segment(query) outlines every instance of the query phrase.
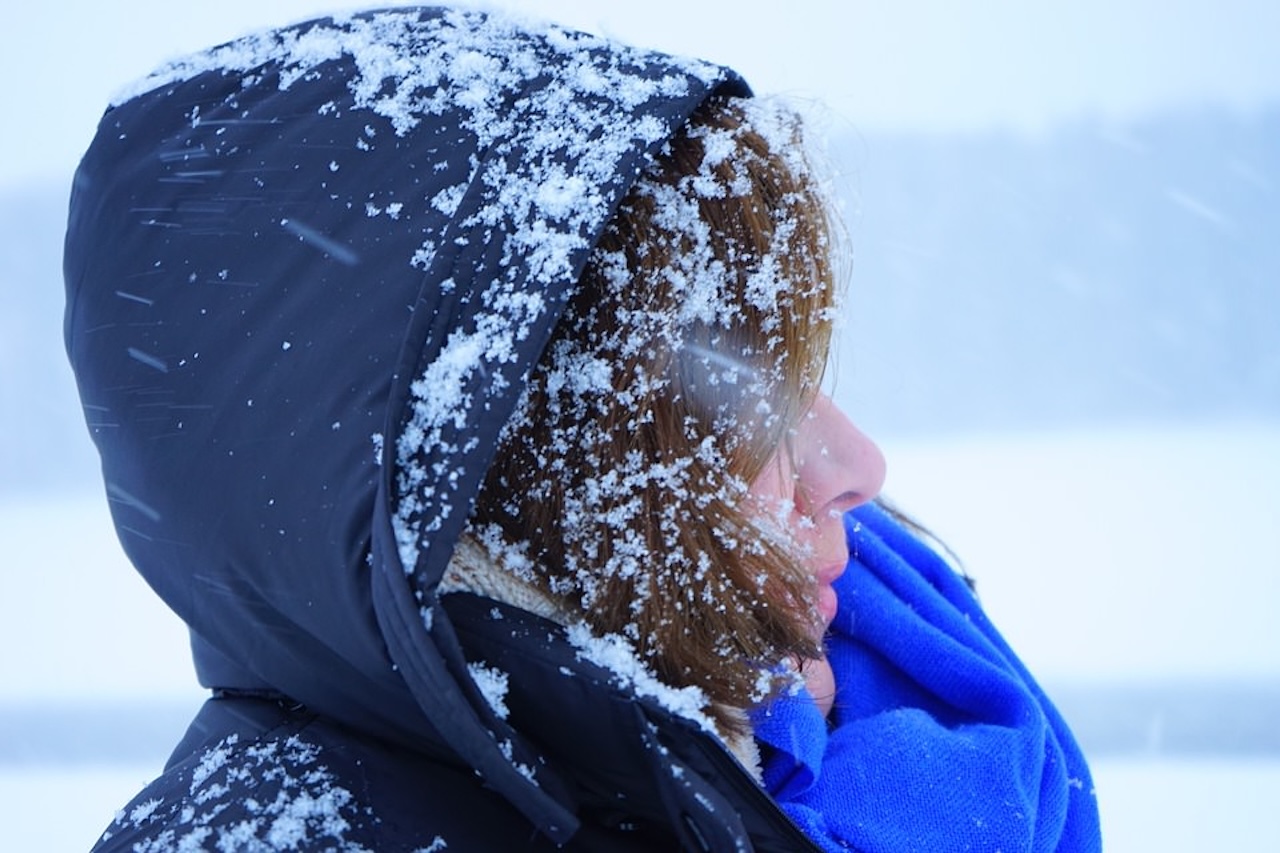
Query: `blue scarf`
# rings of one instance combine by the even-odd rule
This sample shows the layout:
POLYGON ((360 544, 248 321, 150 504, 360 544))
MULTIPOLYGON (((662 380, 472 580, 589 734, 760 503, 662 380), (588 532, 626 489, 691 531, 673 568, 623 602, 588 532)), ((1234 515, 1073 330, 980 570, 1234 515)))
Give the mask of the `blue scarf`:
POLYGON ((852 560, 836 584, 840 606, 826 643, 838 690, 829 720, 823 718, 807 694, 781 698, 757 712, 753 721, 762 749, 765 786, 794 821, 824 850, 899 853, 922 851, 1086 852, 1101 850, 1099 817, 1091 776, 1082 753, 1060 715, 982 611, 966 582, 939 556, 879 507, 867 504, 844 518, 852 560))

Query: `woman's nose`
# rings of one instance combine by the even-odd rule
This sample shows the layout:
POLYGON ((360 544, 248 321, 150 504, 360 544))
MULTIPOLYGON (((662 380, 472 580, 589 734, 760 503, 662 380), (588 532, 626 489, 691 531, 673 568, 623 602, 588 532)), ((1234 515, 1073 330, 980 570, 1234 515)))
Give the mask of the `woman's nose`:
POLYGON ((877 445, 859 430, 826 394, 818 396, 798 426, 794 445, 798 509, 814 519, 826 512, 836 516, 875 498, 883 485, 886 469, 884 457, 877 445))

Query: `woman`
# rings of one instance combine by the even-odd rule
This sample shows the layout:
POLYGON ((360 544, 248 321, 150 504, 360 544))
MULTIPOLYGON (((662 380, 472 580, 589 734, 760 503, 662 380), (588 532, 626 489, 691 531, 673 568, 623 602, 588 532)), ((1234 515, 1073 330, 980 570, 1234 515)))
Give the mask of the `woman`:
MULTIPOLYGON (((867 721, 885 717, 866 703, 903 696, 940 731, 925 735, 982 743, 985 707, 952 707, 946 688, 910 687, 911 667, 888 667, 850 621, 867 578, 936 570, 909 540, 887 545, 903 528, 872 504, 884 471, 875 449, 819 391, 834 289, 824 205, 798 151, 794 120, 754 100, 732 71, 494 15, 405 8, 311 23, 238 41, 158 70, 109 109, 76 177, 67 238, 67 340, 122 544, 143 576, 190 627, 198 677, 213 692, 159 778, 120 812, 98 850, 833 849, 899 849, 896 836, 861 838, 857 828, 899 810, 858 785, 867 721), (867 551, 847 571, 848 540, 867 551), (839 760, 815 769, 812 752, 839 760)), ((1097 849, 1094 813, 1082 762, 1067 733, 1012 658, 973 641, 1003 692, 1000 748, 975 776, 1000 802, 964 803, 965 826, 944 796, 889 823, 923 838, 921 815, 943 816, 949 845, 1008 844, 1000 814, 1020 811, 1023 849, 1097 849), (973 829, 990 812, 1001 836, 973 829)), ((950 607, 948 579, 929 576, 919 594, 950 607)), ((886 596, 881 613, 915 604, 886 596)))

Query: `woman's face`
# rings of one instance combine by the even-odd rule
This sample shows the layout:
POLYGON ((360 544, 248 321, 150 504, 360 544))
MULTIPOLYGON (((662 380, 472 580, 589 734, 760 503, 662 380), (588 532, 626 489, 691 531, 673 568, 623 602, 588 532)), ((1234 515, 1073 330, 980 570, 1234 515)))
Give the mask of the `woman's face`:
MULTIPOLYGON (((852 424, 827 395, 819 395, 795 428, 788 447, 779 448, 749 490, 762 509, 787 528, 802 550, 803 561, 816 581, 816 607, 822 619, 814 631, 823 634, 837 613, 838 600, 832 584, 845 570, 849 555, 842 517, 847 510, 873 499, 879 492, 885 476, 885 461, 878 447, 852 424)), ((824 717, 832 710, 837 687, 830 664, 825 659, 799 662, 808 690, 824 717)))
POLYGON ((832 584, 844 571, 849 556, 842 518, 845 512, 876 497, 885 477, 885 461, 878 447, 854 426, 827 395, 819 395, 794 429, 788 447, 779 448, 749 490, 763 510, 785 526, 802 550, 803 561, 817 582, 817 608, 822 617, 821 629, 825 631, 836 614, 837 600, 832 584))

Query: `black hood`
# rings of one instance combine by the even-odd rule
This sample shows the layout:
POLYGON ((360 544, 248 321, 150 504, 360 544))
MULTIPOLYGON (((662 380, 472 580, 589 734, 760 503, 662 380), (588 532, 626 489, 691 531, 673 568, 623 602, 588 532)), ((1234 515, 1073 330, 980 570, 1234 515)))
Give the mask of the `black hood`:
POLYGON ((555 838, 572 823, 547 788, 537 788, 503 755, 503 728, 470 681, 450 622, 433 597, 506 423, 602 228, 653 153, 710 93, 747 95, 746 86, 726 69, 636 50, 553 27, 438 9, 402 9, 313 22, 250 37, 172 64, 143 81, 107 112, 75 178, 66 245, 67 343, 121 541, 139 572, 192 629, 199 675, 205 686, 278 692, 340 722, 416 749, 465 761, 555 838))

